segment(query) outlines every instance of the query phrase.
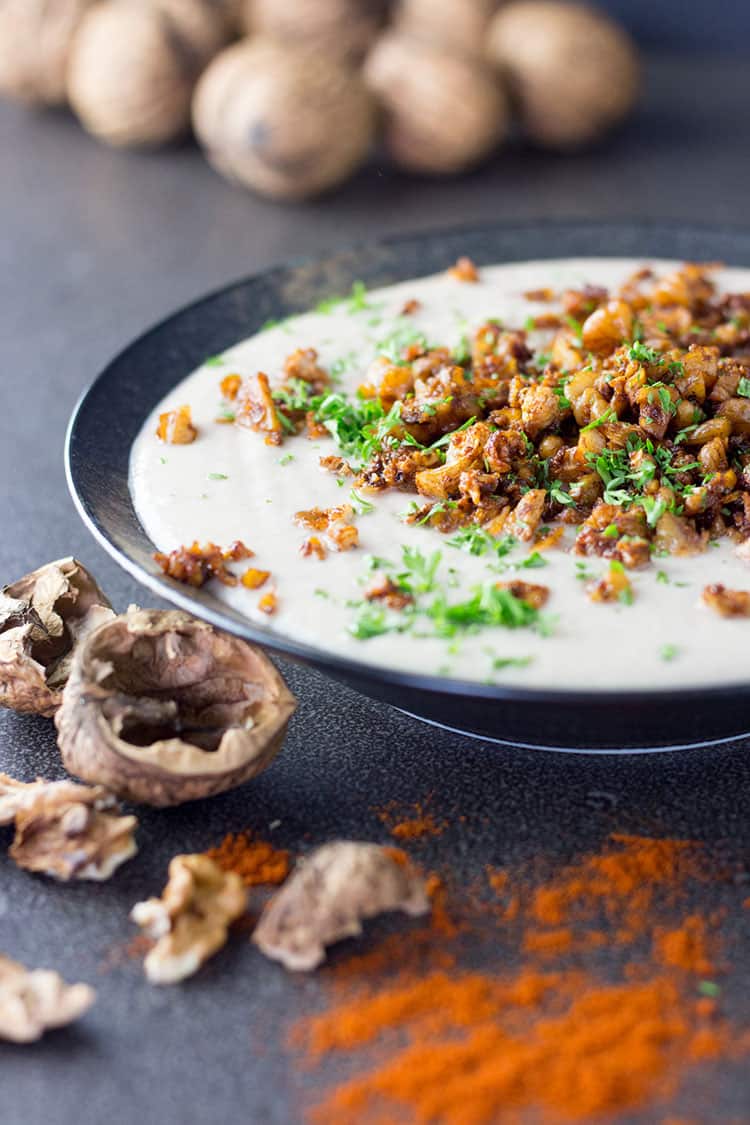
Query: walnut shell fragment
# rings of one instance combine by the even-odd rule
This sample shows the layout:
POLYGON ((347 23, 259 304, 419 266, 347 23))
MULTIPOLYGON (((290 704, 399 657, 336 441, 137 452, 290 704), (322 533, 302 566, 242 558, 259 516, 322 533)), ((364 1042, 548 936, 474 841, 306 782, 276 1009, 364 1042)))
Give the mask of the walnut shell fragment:
POLYGON ((180 611, 132 610, 102 626, 79 647, 56 721, 63 761, 70 772, 130 800, 163 807, 219 793, 243 783, 266 768, 280 750, 296 701, 272 663, 261 651, 180 611))
POLYGON ((0 594, 0 705, 18 711, 52 716, 60 705, 75 647, 94 629, 114 615, 108 600, 86 568, 74 558, 66 558, 48 564, 5 587, 0 594))
POLYGON ((314 969, 325 960, 327 946, 347 937, 362 934, 362 921, 384 912, 400 910, 412 916, 423 915, 431 909, 424 881, 395 849, 364 843, 339 841, 320 847, 303 860, 281 890, 267 905, 251 938, 266 956, 279 961, 290 971, 308 971, 314 969))
POLYGON ((0 0, 0 93, 18 99, 31 105, 59 105, 66 100, 65 80, 69 54, 78 26, 93 0, 32 0, 0 0))
POLYGON ((226 943, 229 925, 246 911, 247 895, 241 877, 234 872, 226 872, 205 855, 176 855, 169 864, 169 879, 161 898, 153 898, 136 904, 131 911, 131 919, 157 942, 144 959, 144 971, 153 984, 174 984, 192 975, 226 943))
POLYGON ((114 798, 101 787, 91 787, 67 781, 50 782, 40 779, 27 785, 0 773, 0 825, 15 823, 16 833, 9 853, 17 865, 27 870, 48 875, 62 881, 86 879, 100 881, 108 879, 121 864, 137 853, 137 847, 133 835, 138 822, 135 816, 120 816, 114 798))
POLYGON ((16 1043, 27 1043, 39 1040, 47 1030, 63 1027, 76 1020, 90 1008, 96 997, 95 991, 87 984, 67 985, 56 972, 45 970, 28 970, 22 965, 0 954, 0 1039, 16 1043))

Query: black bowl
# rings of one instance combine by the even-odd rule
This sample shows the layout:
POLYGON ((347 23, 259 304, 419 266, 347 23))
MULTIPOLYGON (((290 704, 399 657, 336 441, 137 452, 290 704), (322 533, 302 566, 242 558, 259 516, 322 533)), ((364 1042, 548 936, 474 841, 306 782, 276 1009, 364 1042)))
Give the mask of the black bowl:
POLYGON ((213 624, 290 657, 308 662, 365 694, 443 726, 498 741, 562 749, 616 751, 714 742, 750 731, 750 687, 656 691, 568 692, 506 688, 376 668, 282 637, 246 619, 204 589, 193 590, 164 577, 152 559, 153 547, 136 517, 128 486, 129 452, 146 416, 171 388, 208 355, 218 353, 255 331, 267 320, 307 310, 324 296, 346 293, 357 278, 374 287, 440 271, 464 254, 481 264, 541 258, 593 256, 666 257, 750 265, 750 234, 739 230, 657 225, 535 223, 527 226, 490 226, 434 232, 373 243, 317 259, 279 267, 232 285, 180 311, 139 338, 110 363, 83 396, 70 422, 66 454, 69 485, 81 516, 105 549, 147 588, 213 624))

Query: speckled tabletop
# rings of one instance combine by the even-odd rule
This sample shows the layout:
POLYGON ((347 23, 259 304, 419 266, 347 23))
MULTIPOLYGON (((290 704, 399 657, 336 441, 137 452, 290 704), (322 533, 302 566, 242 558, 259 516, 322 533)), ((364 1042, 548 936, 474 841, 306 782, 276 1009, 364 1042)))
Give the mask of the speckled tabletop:
MULTIPOLYGON (((297 1068, 283 1046, 289 1022, 319 1002, 319 978, 291 979, 239 939, 186 986, 151 989, 132 960, 112 964, 112 950, 133 934, 125 919, 132 902, 161 888, 168 859, 178 851, 202 850, 231 830, 249 827, 296 851, 336 836, 388 839, 373 809, 394 798, 410 804, 432 793, 433 807, 449 829, 417 849, 427 868, 450 862, 460 875, 540 854, 556 865, 595 848, 613 831, 692 837, 737 874, 712 893, 711 905, 725 908, 723 929, 733 966, 724 991, 738 1025, 750 1017, 750 989, 745 971, 750 950, 750 911, 741 909, 743 873, 750 843, 746 806, 750 790, 750 739, 713 749, 614 759, 503 749, 434 730, 350 692, 302 667, 284 668, 301 702, 283 756, 254 784, 206 803, 141 816, 140 853, 110 883, 61 886, 18 870, 0 855, 0 951, 31 965, 55 967, 69 979, 87 980, 98 988, 99 1002, 79 1025, 26 1049, 0 1045, 0 1119, 4 1125, 247 1122, 301 1122, 320 1079, 297 1068)), ((74 514, 61 471, 65 422, 79 392, 111 355, 148 324, 200 293, 289 256, 323 251, 364 237, 452 222, 559 216, 745 221, 750 157, 750 72, 734 67, 730 84, 722 61, 662 60, 649 68, 649 89, 641 116, 603 148, 572 161, 512 150, 487 170, 453 184, 406 179, 376 165, 335 196, 306 207, 279 208, 251 198, 217 179, 190 147, 154 156, 111 153, 89 142, 64 115, 43 117, 0 106, 3 160, 0 175, 0 338, 3 342, 0 422, 1 574, 12 580, 45 560, 74 553, 90 565, 118 608, 139 597, 138 588, 96 547, 74 514)), ((672 1108, 700 1124, 750 1120, 750 1086, 745 1065, 726 1063, 677 1098, 672 1108)), ((52 728, 47 721, 4 713, 0 715, 0 768, 19 776, 60 775, 52 728)))

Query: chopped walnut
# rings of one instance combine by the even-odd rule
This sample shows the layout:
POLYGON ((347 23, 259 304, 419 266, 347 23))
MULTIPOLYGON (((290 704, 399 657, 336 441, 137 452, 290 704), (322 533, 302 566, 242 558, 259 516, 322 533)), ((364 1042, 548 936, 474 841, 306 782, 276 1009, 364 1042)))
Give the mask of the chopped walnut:
POLYGON ((531 290, 528 290, 523 293, 524 298, 529 301, 540 302, 550 302, 554 300, 556 295, 554 290, 548 287, 531 290))
POLYGON ((497 582, 497 588, 507 590, 515 597, 525 602, 535 609, 541 609, 546 603, 549 597, 549 588, 543 585, 534 584, 519 580, 514 580, 506 582, 497 582))
POLYGON ((29 784, 20 783, 0 773, 0 824, 15 823, 16 833, 9 855, 24 869, 49 875, 62 881, 74 879, 107 880, 122 863, 138 852, 133 835, 138 822, 134 816, 119 816, 114 798, 103 787, 82 785, 67 781, 48 782, 41 779, 29 784))
POLYGON ((382 574, 376 576, 364 591, 364 598, 369 601, 380 601, 390 608, 396 610, 401 610, 414 602, 413 596, 401 590, 388 575, 382 574))
POLYGON ((329 373, 318 364, 318 351, 313 348, 298 348, 287 357, 284 363, 284 373, 286 379, 298 379, 311 384, 313 390, 320 392, 329 384, 329 373))
POLYGON ((326 547, 318 536, 311 536, 304 540, 300 547, 300 552, 303 557, 310 557, 314 556, 321 560, 325 559, 328 553, 326 547))
POLYGON ((237 425, 266 434, 266 444, 279 445, 283 442, 283 426, 273 399, 268 376, 260 371, 257 375, 244 381, 237 400, 238 407, 235 421, 237 425))
POLYGON ((458 281, 474 283, 479 281, 479 274, 475 264, 468 256, 462 256, 456 262, 448 271, 449 275, 458 281))
POLYGON ((420 301, 414 298, 406 300, 400 311, 400 315, 405 316, 413 315, 415 313, 422 307, 420 301))
POLYGON ((269 591, 260 597, 258 604, 258 609, 265 614, 270 616, 276 613, 278 606, 278 598, 275 591, 269 591))
POLYGON ((327 946, 344 938, 362 934, 362 921, 387 911, 401 910, 412 916, 426 914, 430 908, 424 882, 400 852, 377 845, 339 841, 320 847, 299 863, 293 874, 265 908, 252 939, 266 956, 282 962, 286 968, 295 971, 310 971, 325 960, 327 946))
POLYGON ((178 581, 198 588, 213 577, 226 586, 237 586, 239 579, 225 566, 228 561, 242 561, 252 557, 255 553, 238 540, 226 549, 211 543, 203 545, 196 541, 189 547, 185 546, 179 547, 167 554, 159 552, 155 553, 153 557, 166 575, 178 581))
POLYGON ((523 541, 532 540, 541 521, 547 495, 544 489, 530 489, 521 497, 512 514, 508 526, 509 533, 523 541))
POLYGON ((192 975, 226 943, 229 925, 246 911, 247 896, 240 876, 232 872, 225 872, 206 855, 177 855, 170 861, 168 882, 160 898, 152 898, 136 904, 131 911, 131 918, 156 943, 144 959, 144 971, 153 984, 169 984, 178 982, 192 975))
POLYGON ((242 384, 242 377, 238 374, 228 374, 221 380, 220 389, 223 398, 233 402, 236 399, 242 384))
POLYGON ((304 541, 301 547, 301 553, 307 558, 314 554, 321 559, 326 557, 326 548, 338 552, 350 550, 358 546, 359 538, 357 528, 347 521, 353 516, 353 508, 348 504, 326 509, 316 508, 295 512, 294 522, 301 526, 324 533, 325 543, 317 536, 313 536, 304 541))
POLYGON ((262 570, 250 567, 244 572, 240 580, 242 585, 249 589, 256 589, 261 587, 267 582, 270 577, 270 571, 262 570))
POLYGON ((721 584, 713 584, 705 587, 702 594, 703 601, 708 607, 721 616, 726 617, 750 617, 750 591, 729 589, 721 584))
POLYGON ((354 471, 348 463, 341 457, 334 455, 329 455, 320 458, 319 463, 321 468, 342 477, 354 475, 354 471))
POLYGON ((0 954, 0 1039, 16 1043, 29 1043, 39 1040, 47 1030, 64 1027, 81 1017, 95 1001, 96 995, 91 986, 81 983, 68 986, 57 973, 49 970, 28 970, 22 965, 0 954))
POLYGON ((588 587, 589 598, 594 602, 607 602, 618 601, 631 605, 634 596, 631 583, 625 572, 623 564, 614 559, 610 564, 609 572, 602 579, 588 587))
POLYGON ((347 504, 327 509, 316 508, 298 511, 294 515, 294 522, 301 526, 317 531, 326 531, 331 524, 340 521, 347 521, 353 514, 353 508, 347 504))
POLYGON ((189 405, 184 405, 178 408, 160 414, 157 429, 157 435, 161 441, 170 444, 189 444, 195 441, 198 432, 192 421, 191 409, 189 405))

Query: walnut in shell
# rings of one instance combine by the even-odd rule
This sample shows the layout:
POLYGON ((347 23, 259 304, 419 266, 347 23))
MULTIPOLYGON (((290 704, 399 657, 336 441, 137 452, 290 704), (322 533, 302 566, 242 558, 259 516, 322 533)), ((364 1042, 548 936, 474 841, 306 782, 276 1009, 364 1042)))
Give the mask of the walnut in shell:
POLYGON ((340 841, 320 847, 303 860, 281 889, 267 905, 251 938, 266 956, 279 961, 289 970, 309 972, 325 960, 327 946, 347 937, 362 934, 362 921, 384 912, 399 910, 413 916, 423 915, 431 909, 424 881, 408 863, 404 855, 394 849, 372 844, 340 841))
POLYGON ((96 994, 90 986, 80 983, 68 986, 56 972, 41 970, 30 971, 20 964, 0 954, 0 1039, 16 1043, 29 1043, 40 1039, 47 1030, 63 1027, 76 1020, 87 1011, 94 1002, 96 994))
POLYGON ((493 20, 489 32, 488 53, 507 76, 527 134, 540 144, 554 148, 573 148, 594 140, 627 115, 634 103, 639 89, 639 66, 635 47, 626 32, 603 14, 583 4, 559 3, 554 0, 519 0, 501 8, 493 20))
POLYGON ((259 650, 182 612, 131 609, 94 632, 78 650, 61 708, 56 718, 63 761, 71 773, 134 801, 164 807, 215 794, 238 785, 266 769, 281 748, 296 701, 271 661, 259 650))
POLYGON ((265 195, 280 199, 302 199, 319 193, 346 179, 363 160, 374 137, 375 113, 373 102, 359 75, 340 62, 304 48, 285 46, 261 38, 238 43, 221 53, 206 70, 197 87, 193 107, 193 126, 210 162, 223 174, 265 195))
POLYGON ((0 0, 0 93, 37 105, 55 105, 64 103, 66 97, 65 86, 66 71, 72 42, 80 22, 93 0, 20 0, 0 0))
POLYGON ((205 0, 105 0, 90 11, 81 24, 72 49, 68 77, 68 99, 86 129, 100 139, 115 146, 152 146, 169 142, 187 131, 190 119, 190 103, 196 80, 207 63, 226 41, 229 26, 220 9, 205 0))
POLYGON ((102 881, 110 877, 118 867, 138 851, 133 835, 138 822, 134 816, 120 816, 113 797, 100 787, 90 787, 63 780, 54 782, 41 780, 26 785, 0 773, 0 825, 15 823, 16 833, 9 853, 19 867, 64 881, 79 879, 102 881))
POLYGON ((477 57, 484 56, 487 31, 492 16, 498 5, 496 0, 438 0, 400 0, 395 12, 394 27, 400 33, 450 49, 477 57))
POLYGON ((482 62, 459 55, 448 48, 436 46, 390 32, 381 38, 368 56, 365 65, 365 79, 385 110, 385 143, 394 160, 403 167, 413 171, 440 174, 456 173, 475 164, 490 153, 505 136, 509 125, 509 109, 506 96, 495 74, 482 62))
POLYGON ((169 864, 169 880, 160 899, 154 898, 135 904, 130 916, 156 943, 144 959, 144 969, 149 980, 155 984, 169 984, 178 982, 192 975, 226 943, 229 925, 245 912, 247 895, 239 875, 224 871, 206 855, 177 855, 169 864))
POLYGON ((302 44, 329 57, 334 56, 356 62, 362 58, 376 37, 384 18, 384 3, 374 0, 283 0, 245 0, 243 22, 248 32, 270 36, 285 44, 302 44))
POLYGON ((48 564, 4 588, 0 595, 0 705, 14 710, 52 716, 60 705, 75 647, 94 629, 114 615, 108 600, 87 570, 73 557, 48 564))

